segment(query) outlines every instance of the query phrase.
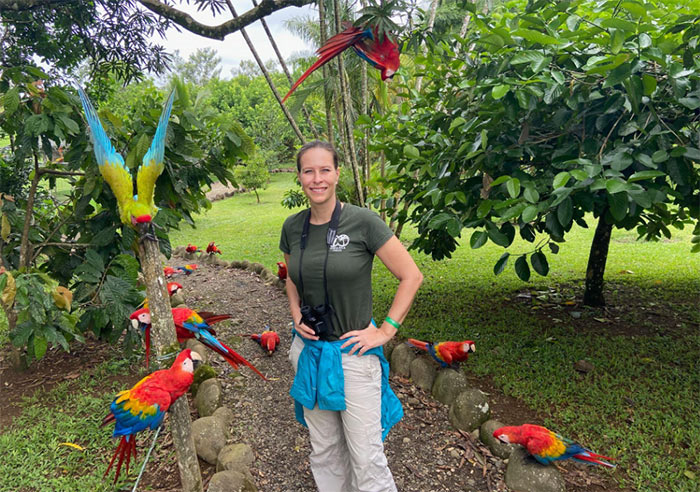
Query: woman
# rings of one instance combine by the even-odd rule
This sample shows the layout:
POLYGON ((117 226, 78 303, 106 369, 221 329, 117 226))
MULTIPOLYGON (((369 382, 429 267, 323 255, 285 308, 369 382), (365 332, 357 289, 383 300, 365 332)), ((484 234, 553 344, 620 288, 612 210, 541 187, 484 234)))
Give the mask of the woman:
POLYGON ((400 403, 388 385, 388 365, 381 347, 394 336, 409 310, 423 277, 409 253, 377 214, 367 209, 338 202, 336 195, 339 172, 336 152, 329 143, 314 141, 303 146, 297 156, 298 177, 311 208, 288 217, 283 226, 280 243, 288 268, 286 288, 296 333, 289 353, 296 375, 290 394, 295 400, 298 419, 309 428, 312 451, 310 457, 311 467, 319 492, 397 491, 385 456, 382 442, 389 430, 403 415, 400 403), (372 317, 371 267, 375 254, 400 282, 386 319, 377 328, 372 317))

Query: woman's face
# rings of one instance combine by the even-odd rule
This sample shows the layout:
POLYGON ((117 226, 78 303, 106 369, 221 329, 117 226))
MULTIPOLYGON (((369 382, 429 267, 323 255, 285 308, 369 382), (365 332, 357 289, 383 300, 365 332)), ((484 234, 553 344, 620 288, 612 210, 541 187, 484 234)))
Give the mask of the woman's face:
POLYGON ((335 193, 336 187, 339 177, 339 169, 335 168, 333 160, 333 155, 328 151, 320 147, 316 147, 308 150, 303 153, 300 160, 300 164, 299 179, 303 190, 311 203, 318 205, 326 203, 330 200, 335 204, 335 193))

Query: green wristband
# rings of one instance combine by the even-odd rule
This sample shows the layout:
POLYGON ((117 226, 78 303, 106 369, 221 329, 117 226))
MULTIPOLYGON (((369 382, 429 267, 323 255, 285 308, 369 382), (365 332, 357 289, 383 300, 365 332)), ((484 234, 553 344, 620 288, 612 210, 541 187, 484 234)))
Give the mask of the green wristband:
POLYGON ((385 319, 385 321, 397 329, 397 330, 400 329, 401 325, 401 324, 391 318, 392 317, 387 316, 385 319))

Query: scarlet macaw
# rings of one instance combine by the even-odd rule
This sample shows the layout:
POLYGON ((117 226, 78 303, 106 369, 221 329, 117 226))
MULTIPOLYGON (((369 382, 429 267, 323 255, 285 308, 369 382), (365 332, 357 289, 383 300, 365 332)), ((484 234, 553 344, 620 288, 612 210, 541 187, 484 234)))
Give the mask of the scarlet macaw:
POLYGON ((347 48, 352 47, 357 54, 375 68, 381 71, 382 80, 393 77, 400 65, 398 44, 387 33, 379 34, 377 28, 367 27, 357 27, 345 22, 346 29, 330 38, 323 46, 318 49, 319 59, 306 70, 292 86, 287 94, 283 99, 283 103, 305 79, 314 71, 328 62, 347 48))
POLYGON ((185 274, 186 275, 190 275, 193 271, 197 269, 197 264, 187 264, 183 266, 179 266, 175 268, 178 271, 185 274))
POLYGON ((455 363, 466 361, 470 353, 475 352, 475 346, 474 342, 467 340, 460 342, 440 342, 435 344, 431 342, 425 342, 414 339, 408 339, 406 343, 414 347, 428 352, 434 360, 438 362, 442 367, 446 367, 455 363))
MULTIPOLYGON (((268 329, 259 334, 254 334, 250 335, 251 339, 259 343, 263 349, 267 351, 268 355, 272 355, 280 341, 279 335, 274 331, 268 329)), ((266 328, 270 328, 267 325, 266 328)))
POLYGON ((287 267, 285 263, 283 262, 277 262, 278 272, 277 270, 277 275, 280 280, 286 280, 288 272, 287 271, 287 267))
POLYGON ((608 462, 611 458, 597 454, 575 442, 541 426, 529 424, 524 424, 520 426, 507 426, 496 429, 493 433, 494 437, 507 444, 520 444, 541 464, 547 465, 553 462, 570 458, 582 462, 600 465, 612 468, 617 466, 608 462))
POLYGON ((163 268, 164 276, 167 278, 169 278, 176 274, 183 273, 170 266, 167 266, 163 268))
MULTIPOLYGON (((179 292, 183 288, 182 285, 176 282, 168 282, 166 286, 167 291, 169 296, 171 297, 179 292)), ((144 297, 144 301, 139 306, 147 309, 149 308, 148 299, 144 297)))
MULTIPOLYGON (((183 307, 171 308, 178 342, 182 343, 191 338, 195 338, 209 348, 213 350, 223 357, 234 369, 238 370, 240 364, 246 365, 259 375, 266 380, 265 376, 253 365, 232 349, 218 340, 215 336, 216 332, 209 325, 231 318, 228 314, 216 314, 203 311, 199 313, 191 309, 183 307)), ((150 310, 141 308, 130 315, 131 322, 144 330, 147 347, 147 359, 149 355, 149 350, 151 318, 150 310)))
POLYGON ((187 348, 179 354, 170 368, 156 371, 145 377, 130 389, 119 392, 110 405, 110 413, 102 420, 102 426, 115 421, 113 437, 122 437, 109 464, 104 476, 108 474, 118 454, 119 457, 114 482, 118 479, 122 464, 126 459, 126 471, 128 475, 131 454, 136 458, 136 441, 135 434, 147 428, 154 430, 160 426, 166 413, 172 404, 188 390, 193 381, 193 373, 202 358, 196 353, 187 348))
POLYGON ((188 243, 186 250, 187 253, 192 253, 201 252, 201 249, 196 246, 188 243))
POLYGON ((175 93, 170 94, 160 118, 151 146, 145 155, 137 173, 137 195, 133 194, 132 176, 125 164, 122 156, 116 152, 100 122, 99 117, 84 91, 79 88, 78 90, 91 132, 91 138, 96 159, 101 174, 112 190, 117 200, 120 216, 122 223, 133 227, 141 223, 150 223, 158 210, 154 203, 155 182, 164 169, 163 159, 166 133, 175 93))
POLYGON ((214 242, 210 242, 207 247, 206 250, 206 252, 212 254, 210 253, 222 254, 221 250, 216 246, 214 242))

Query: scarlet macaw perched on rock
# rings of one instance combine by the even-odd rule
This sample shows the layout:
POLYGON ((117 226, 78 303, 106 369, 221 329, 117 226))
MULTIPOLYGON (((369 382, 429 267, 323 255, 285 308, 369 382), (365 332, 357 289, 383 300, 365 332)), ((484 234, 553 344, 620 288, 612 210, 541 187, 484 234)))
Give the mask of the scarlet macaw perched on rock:
POLYGON ((544 427, 530 424, 524 424, 520 426, 507 426, 496 429, 493 433, 494 437, 507 444, 520 444, 541 464, 547 465, 553 462, 570 458, 580 462, 600 465, 612 468, 617 466, 608 462, 611 458, 597 454, 575 442, 560 435, 544 427))
POLYGON ((186 250, 187 253, 192 253, 201 252, 201 249, 196 246, 188 243, 186 250))
POLYGON ((382 80, 393 77, 400 65, 398 45, 388 32, 380 33, 377 27, 368 26, 358 27, 346 22, 343 26, 345 30, 333 36, 321 47, 317 51, 319 59, 300 76, 283 99, 283 103, 309 75, 351 46, 357 54, 375 68, 381 71, 382 80))
POLYGON ((207 247, 206 250, 207 253, 214 254, 222 254, 221 250, 216 246, 214 242, 210 242, 207 247))
POLYGON ((186 349, 179 354, 170 368, 156 371, 142 379, 130 389, 119 392, 111 403, 110 412, 102 421, 102 426, 115 421, 113 437, 122 437, 116 449, 104 476, 108 474, 117 456, 119 455, 114 482, 118 479, 122 464, 126 459, 126 471, 128 475, 131 454, 136 458, 136 441, 135 434, 147 428, 154 430, 160 426, 166 413, 172 404, 188 390, 193 381, 193 373, 201 358, 196 352, 186 349))
POLYGON ((428 352, 434 360, 438 362, 442 367, 446 367, 456 363, 466 361, 470 353, 475 352, 475 346, 474 342, 467 340, 460 342, 438 342, 440 343, 425 342, 414 339, 408 339, 406 343, 414 347, 428 352))
POLYGON ((274 352, 280 343, 280 337, 275 331, 269 330, 269 326, 265 326, 266 330, 259 334, 254 334, 250 335, 251 339, 259 343, 264 350, 271 356, 274 352))
POLYGON ((165 167, 163 162, 166 132, 175 94, 174 91, 170 94, 160 118, 151 146, 144 156, 142 163, 137 172, 137 194, 133 194, 133 186, 131 173, 125 164, 122 156, 115 150, 102 126, 95 110, 84 91, 79 88, 78 90, 91 132, 91 138, 96 159, 101 174, 112 190, 117 200, 121 222, 126 225, 134 227, 138 224, 151 223, 158 210, 154 203, 155 182, 165 167))

